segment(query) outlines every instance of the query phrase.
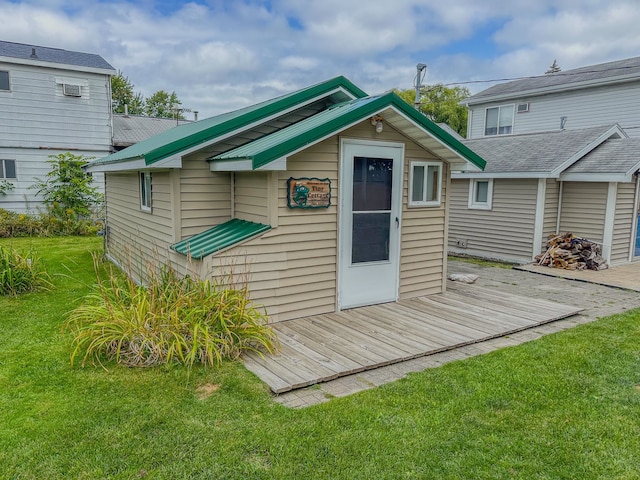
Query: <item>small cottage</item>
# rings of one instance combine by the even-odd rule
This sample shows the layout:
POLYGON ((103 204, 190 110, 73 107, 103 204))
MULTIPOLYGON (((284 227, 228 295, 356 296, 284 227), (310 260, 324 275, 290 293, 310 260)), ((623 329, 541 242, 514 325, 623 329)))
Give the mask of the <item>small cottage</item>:
POLYGON ((273 322, 445 291, 450 177, 452 170, 481 171, 485 161, 393 93, 370 96, 342 76, 286 95, 222 115, 176 127, 90 164, 88 171, 106 173, 106 247, 109 258, 144 280, 144 266, 151 262, 171 262, 181 273, 216 278, 229 270, 246 275, 252 299, 265 306, 273 322))
POLYGON ((640 237, 638 229, 638 172, 640 168, 640 139, 629 137, 621 127, 616 124, 581 129, 563 130, 515 135, 504 135, 464 140, 465 145, 482 156, 487 162, 485 171, 460 171, 452 173, 449 247, 451 252, 520 263, 530 262, 544 250, 548 236, 557 233, 571 232, 578 237, 586 238, 601 245, 604 257, 610 265, 624 264, 640 259, 640 237))

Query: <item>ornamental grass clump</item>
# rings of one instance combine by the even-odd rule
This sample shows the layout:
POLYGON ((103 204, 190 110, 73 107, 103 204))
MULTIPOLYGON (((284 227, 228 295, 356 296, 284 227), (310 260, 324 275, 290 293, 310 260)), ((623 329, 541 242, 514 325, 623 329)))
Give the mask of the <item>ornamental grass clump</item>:
POLYGON ((237 359, 243 351, 274 352, 278 345, 276 334, 267 323, 267 316, 249 301, 247 286, 232 287, 233 282, 219 282, 182 277, 165 265, 156 273, 150 273, 148 285, 143 286, 111 270, 107 280, 99 280, 86 302, 70 313, 66 324, 74 336, 71 364, 79 357, 83 366, 88 361, 101 364, 105 360, 128 366, 143 367, 174 363, 188 365, 199 364, 215 366, 227 359, 237 359))
POLYGON ((31 250, 25 257, 14 249, 7 247, 0 246, 0 295, 11 295, 13 296, 25 293, 51 289, 52 285, 50 278, 36 253, 31 250))

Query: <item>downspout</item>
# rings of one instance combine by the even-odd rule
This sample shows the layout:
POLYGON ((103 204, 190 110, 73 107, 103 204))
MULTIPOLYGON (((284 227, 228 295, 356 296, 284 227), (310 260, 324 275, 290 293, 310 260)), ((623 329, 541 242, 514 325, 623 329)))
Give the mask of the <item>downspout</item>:
POLYGON ((636 238, 638 234, 637 230, 638 206, 639 196, 640 180, 640 176, 637 171, 635 174, 636 178, 636 185, 634 199, 634 205, 632 221, 632 232, 630 240, 630 244, 628 260, 629 262, 633 261, 635 249, 636 238))
POLYGON ((560 235, 561 212, 563 196, 563 188, 564 182, 560 180, 559 185, 559 193, 557 210, 557 214, 556 229, 555 233, 560 235))

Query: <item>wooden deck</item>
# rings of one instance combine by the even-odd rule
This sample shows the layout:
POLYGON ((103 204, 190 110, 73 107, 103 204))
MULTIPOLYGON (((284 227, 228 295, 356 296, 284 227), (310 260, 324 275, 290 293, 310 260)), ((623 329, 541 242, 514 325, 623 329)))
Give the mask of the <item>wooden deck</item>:
POLYGON ((245 366, 261 379, 276 393, 280 393, 386 365, 502 336, 579 313, 580 308, 498 292, 476 286, 449 282, 448 291, 444 294, 385 304, 356 308, 340 312, 291 320, 274 324, 282 347, 278 354, 261 357, 253 353, 244 357, 245 366))

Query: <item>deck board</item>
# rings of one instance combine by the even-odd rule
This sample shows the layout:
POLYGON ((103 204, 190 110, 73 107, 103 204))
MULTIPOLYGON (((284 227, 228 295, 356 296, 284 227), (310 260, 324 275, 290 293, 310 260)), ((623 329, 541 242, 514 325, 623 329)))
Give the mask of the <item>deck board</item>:
POLYGON ((435 353, 509 334, 573 315, 582 310, 576 307, 494 291, 477 286, 449 282, 447 293, 346 310, 339 312, 302 318, 273 324, 282 346, 278 354, 261 356, 252 352, 244 356, 245 366, 259 377, 276 393, 280 393, 397 362, 435 353))

